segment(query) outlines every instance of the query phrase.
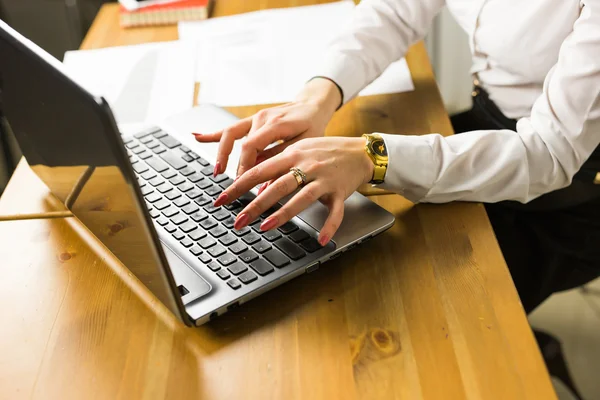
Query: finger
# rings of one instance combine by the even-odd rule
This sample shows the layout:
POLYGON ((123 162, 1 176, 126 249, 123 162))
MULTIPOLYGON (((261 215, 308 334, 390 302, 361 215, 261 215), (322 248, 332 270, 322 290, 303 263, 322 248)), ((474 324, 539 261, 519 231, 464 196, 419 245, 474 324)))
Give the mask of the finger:
POLYGON ((234 145, 235 141, 245 136, 251 127, 252 122, 252 118, 246 118, 237 122, 224 130, 220 139, 219 144, 214 171, 214 176, 215 176, 225 171, 229 157, 234 145))
POLYGON ((274 182, 274 180, 270 180, 270 181, 263 183, 260 188, 257 194, 257 196, 261 194, 270 184, 274 182))
POLYGON ((211 133, 192 133, 195 137, 196 141, 204 143, 211 142, 217 142, 220 140, 223 133, 223 130, 211 133))
POLYGON ((258 153, 256 163, 259 164, 258 160, 263 160, 268 159, 282 152, 287 148, 302 139, 301 135, 293 139, 282 143, 272 147, 268 149, 258 153))
POLYGON ((287 154, 281 154, 255 166, 244 174, 240 176, 215 200, 214 205, 216 207, 230 203, 249 191, 254 187, 264 182, 278 178, 288 172, 298 157, 296 153, 287 152, 287 154))
POLYGON ((307 208, 325 194, 325 189, 317 182, 311 182, 305 186, 296 194, 280 209, 267 218, 261 225, 260 228, 263 231, 274 229, 279 227, 307 208))
POLYGON ((263 151, 270 144, 283 138, 287 128, 286 124, 282 122, 278 122, 276 123, 269 123, 262 126, 250 135, 248 137, 246 141, 243 145, 238 168, 237 173, 238 176, 243 174, 251 168, 256 165, 256 160, 259 152, 263 151))
POLYGON ((325 246, 331 239, 337 231, 339 227, 342 222, 344 214, 344 199, 340 196, 335 196, 331 201, 329 206, 328 204, 329 211, 329 215, 322 228, 320 232, 318 240, 321 246, 325 246))
POLYGON ((255 220, 264 212, 270 208, 282 198, 292 193, 299 187, 295 177, 291 173, 287 173, 276 180, 263 193, 259 195, 242 210, 239 214, 234 225, 234 229, 240 229, 255 220))

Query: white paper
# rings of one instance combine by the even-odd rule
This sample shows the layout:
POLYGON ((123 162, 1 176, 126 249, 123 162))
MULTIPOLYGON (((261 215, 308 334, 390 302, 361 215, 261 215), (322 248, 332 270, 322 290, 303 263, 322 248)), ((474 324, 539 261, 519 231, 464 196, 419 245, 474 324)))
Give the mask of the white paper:
POLYGON ((65 69, 69 76, 85 88, 98 96, 103 96, 110 105, 120 129, 124 133, 130 133, 150 125, 159 123, 168 116, 192 108, 193 102, 195 75, 195 45, 178 41, 108 48, 94 50, 72 51, 66 53, 64 59, 65 69))
POLYGON ((176 2, 181 0, 146 0, 142 1, 132 0, 119 0, 119 3, 125 7, 128 10, 132 11, 154 5, 171 3, 176 2))
MULTIPOLYGON (((344 26, 351 22, 355 6, 353 1, 341 1, 320 5, 266 10, 196 22, 183 22, 179 24, 179 36, 181 40, 192 41, 197 44, 197 63, 196 80, 201 83, 198 101, 223 106, 236 106, 287 102, 293 100, 307 80, 316 74, 316 66, 327 50, 327 45, 344 26)), ((359 94, 368 95, 401 92, 415 90, 406 61, 402 59, 394 63, 375 81, 359 94)))

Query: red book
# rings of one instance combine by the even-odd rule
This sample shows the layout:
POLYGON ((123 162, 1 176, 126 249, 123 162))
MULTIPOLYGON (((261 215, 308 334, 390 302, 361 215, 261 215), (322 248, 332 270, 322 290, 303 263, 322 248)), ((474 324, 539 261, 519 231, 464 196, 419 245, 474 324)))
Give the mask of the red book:
POLYGON ((128 10, 122 4, 120 8, 120 23, 122 27, 154 26, 175 24, 181 21, 190 21, 208 19, 212 0, 180 0, 182 1, 171 2, 163 4, 157 4, 140 8, 136 10, 128 10))

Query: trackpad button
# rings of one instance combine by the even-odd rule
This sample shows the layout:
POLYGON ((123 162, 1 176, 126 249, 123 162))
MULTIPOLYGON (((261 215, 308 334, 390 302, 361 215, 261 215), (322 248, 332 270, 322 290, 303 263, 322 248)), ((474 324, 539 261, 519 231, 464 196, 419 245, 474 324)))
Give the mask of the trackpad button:
POLYGON ((186 305, 209 293, 212 288, 209 283, 195 272, 180 258, 171 250, 163 244, 163 249, 172 272, 184 305, 186 305))

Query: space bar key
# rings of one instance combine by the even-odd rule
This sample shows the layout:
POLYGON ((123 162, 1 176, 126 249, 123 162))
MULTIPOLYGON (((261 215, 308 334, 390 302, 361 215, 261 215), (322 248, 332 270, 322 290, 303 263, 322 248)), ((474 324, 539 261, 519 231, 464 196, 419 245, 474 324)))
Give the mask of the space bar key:
POLYGON ((172 152, 166 152, 164 153, 159 156, 174 168, 178 170, 183 168, 188 165, 187 164, 180 156, 172 152))

